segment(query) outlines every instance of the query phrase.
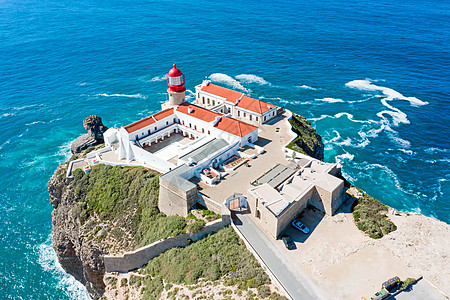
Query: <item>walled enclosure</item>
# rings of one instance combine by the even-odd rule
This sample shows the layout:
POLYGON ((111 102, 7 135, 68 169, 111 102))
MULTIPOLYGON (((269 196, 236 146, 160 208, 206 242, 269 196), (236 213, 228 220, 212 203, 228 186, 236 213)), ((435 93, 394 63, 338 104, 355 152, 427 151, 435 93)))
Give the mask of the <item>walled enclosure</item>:
POLYGON ((173 237, 168 238, 164 240, 158 241, 133 251, 127 252, 122 255, 115 256, 109 255, 104 255, 105 272, 128 272, 134 269, 140 268, 147 264, 151 259, 174 247, 184 247, 189 245, 190 241, 194 242, 208 235, 216 232, 226 226, 230 225, 231 221, 230 214, 222 215, 221 219, 208 223, 200 232, 193 234, 186 233, 173 237))

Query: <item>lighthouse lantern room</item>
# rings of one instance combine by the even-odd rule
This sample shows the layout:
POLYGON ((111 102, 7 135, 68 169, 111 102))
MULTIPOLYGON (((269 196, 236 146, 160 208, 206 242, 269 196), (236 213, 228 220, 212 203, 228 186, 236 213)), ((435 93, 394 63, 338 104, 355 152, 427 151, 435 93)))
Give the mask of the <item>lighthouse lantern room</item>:
POLYGON ((174 64, 172 69, 168 73, 166 77, 167 81, 168 89, 167 88, 168 96, 169 100, 162 105, 162 109, 165 109, 178 106, 185 101, 185 92, 186 88, 184 86, 185 82, 185 78, 183 73, 176 66, 176 64, 174 64))

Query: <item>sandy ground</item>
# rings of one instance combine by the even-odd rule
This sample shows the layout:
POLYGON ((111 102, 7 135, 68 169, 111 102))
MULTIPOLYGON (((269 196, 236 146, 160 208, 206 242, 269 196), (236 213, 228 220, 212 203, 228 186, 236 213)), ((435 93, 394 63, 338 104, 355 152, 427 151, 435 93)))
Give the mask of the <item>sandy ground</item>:
MULTIPOLYGON (((195 285, 187 285, 169 284, 165 283, 165 287, 160 295, 159 299, 226 299, 228 298, 242 300, 258 294, 256 289, 250 288, 247 290, 241 290, 234 286, 227 286, 223 284, 224 280, 213 281, 215 282, 201 280, 195 285)), ((106 290, 102 298, 103 299, 115 299, 119 300, 132 299, 141 299, 142 297, 141 287, 137 287, 136 285, 130 285, 130 277, 133 276, 146 277, 144 275, 134 272, 120 274, 116 273, 109 273, 105 275, 106 290), (126 280, 126 284, 121 284, 125 278, 126 280)), ((270 293, 275 292, 281 295, 283 295, 275 285, 271 284, 267 286, 270 288, 270 293)))
MULTIPOLYGON (((378 240, 371 239, 358 230, 354 223, 352 214, 348 212, 342 212, 332 217, 309 210, 301 216, 301 220, 313 231, 306 237, 292 228, 287 231, 296 244, 297 249, 292 251, 285 249, 280 241, 280 251, 284 251, 297 266, 303 272, 326 294, 332 299, 359 299, 363 296, 368 298, 381 288, 382 282, 394 276, 399 276, 402 280, 411 277, 417 278, 421 275, 445 294, 450 295, 450 269, 449 265, 450 251, 450 225, 422 215, 412 215, 401 213, 396 215, 388 214, 392 221, 397 225, 398 229, 378 240)), ((343 211, 349 211, 348 207, 343 211)))

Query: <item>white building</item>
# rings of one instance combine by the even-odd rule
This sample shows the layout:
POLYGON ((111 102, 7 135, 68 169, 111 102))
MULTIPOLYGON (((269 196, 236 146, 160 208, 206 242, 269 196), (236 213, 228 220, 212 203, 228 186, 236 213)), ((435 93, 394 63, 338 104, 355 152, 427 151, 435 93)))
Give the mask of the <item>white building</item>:
MULTIPOLYGON (((184 164, 191 164, 186 160, 189 154, 214 140, 223 142, 213 144, 222 146, 220 157, 212 155, 201 162, 203 167, 217 166, 232 155, 236 155, 239 148, 253 144, 258 138, 258 127, 233 118, 229 114, 225 114, 192 104, 185 101, 184 74, 174 66, 167 76, 169 100, 161 106, 164 110, 119 129, 109 129, 105 134, 105 144, 113 149, 117 154, 119 160, 125 160, 129 162, 137 162, 151 167, 164 173, 184 164), (178 144, 174 141, 159 152, 146 150, 153 149, 155 145, 177 134, 193 141, 183 145, 178 144)), ((200 178, 200 166, 195 172, 200 178)), ((271 105, 271 111, 276 111, 276 106, 271 105)))
POLYGON ((262 101, 257 99, 254 99, 243 93, 226 88, 213 84, 209 80, 204 80, 203 83, 195 87, 196 95, 196 99, 194 103, 208 109, 230 115, 232 117, 246 120, 261 124, 265 123, 273 118, 277 115, 279 107, 262 101))

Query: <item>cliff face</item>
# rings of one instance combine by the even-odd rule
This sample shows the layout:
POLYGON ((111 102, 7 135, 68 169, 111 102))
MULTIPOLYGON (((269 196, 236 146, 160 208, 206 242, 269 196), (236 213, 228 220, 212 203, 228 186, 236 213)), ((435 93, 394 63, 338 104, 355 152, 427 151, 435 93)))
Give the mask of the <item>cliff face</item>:
POLYGON ((50 202, 54 209, 52 213, 53 237, 53 246, 55 250, 59 261, 64 270, 86 286, 89 293, 93 299, 97 299, 103 295, 105 289, 105 285, 103 281, 104 269, 103 255, 106 253, 101 244, 87 238, 85 229, 81 224, 80 220, 76 211, 77 205, 77 200, 70 188, 70 183, 66 181, 65 175, 68 164, 64 163, 58 167, 48 183, 48 187, 50 198, 50 202))
POLYGON ((290 143, 287 147, 298 152, 304 153, 310 156, 320 160, 324 160, 324 145, 321 137, 307 120, 303 117, 292 112, 292 117, 289 121, 292 127, 292 129, 298 136, 295 140, 290 143))

